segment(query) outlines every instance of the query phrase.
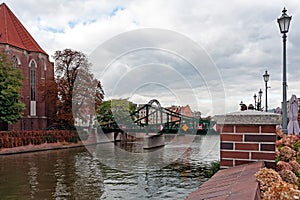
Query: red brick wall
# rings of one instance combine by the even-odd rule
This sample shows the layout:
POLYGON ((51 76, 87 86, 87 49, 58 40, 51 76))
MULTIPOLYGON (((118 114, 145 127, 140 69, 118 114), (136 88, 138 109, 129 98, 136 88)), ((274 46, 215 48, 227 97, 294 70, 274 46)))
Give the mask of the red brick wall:
POLYGON ((226 168, 258 161, 265 161, 265 166, 275 168, 275 146, 276 136, 275 132, 276 128, 276 125, 224 125, 221 132, 220 137, 220 155, 221 159, 220 162, 221 168, 226 168))
POLYGON ((6 53, 10 57, 16 56, 19 60, 21 64, 17 67, 22 70, 22 74, 24 79, 22 85, 21 92, 21 101, 25 104, 26 108, 23 112, 24 112, 23 118, 13 125, 9 125, 9 130, 34 130, 43 129, 50 125, 51 121, 50 117, 53 116, 56 110, 55 102, 49 102, 43 98, 42 88, 46 88, 45 85, 49 79, 54 77, 54 67, 53 63, 49 61, 48 55, 36 52, 31 52, 11 46, 3 44, 0 44, 0 51, 6 53), (36 62, 37 66, 36 71, 36 116, 30 116, 30 68, 29 66, 32 59, 36 62), (44 69, 46 64, 46 70, 44 69))

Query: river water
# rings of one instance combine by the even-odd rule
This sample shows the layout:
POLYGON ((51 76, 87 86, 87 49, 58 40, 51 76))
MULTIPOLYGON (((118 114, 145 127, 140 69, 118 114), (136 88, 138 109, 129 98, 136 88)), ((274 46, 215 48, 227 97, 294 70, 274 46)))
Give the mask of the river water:
POLYGON ((85 200, 86 199, 130 199, 184 199, 208 179, 204 177, 204 171, 208 166, 211 161, 219 160, 219 135, 199 135, 197 136, 185 136, 177 137, 166 136, 166 146, 158 149, 148 151, 142 150, 140 142, 100 144, 92 146, 68 149, 19 154, 6 156, 0 156, 0 199, 73 199, 85 200))

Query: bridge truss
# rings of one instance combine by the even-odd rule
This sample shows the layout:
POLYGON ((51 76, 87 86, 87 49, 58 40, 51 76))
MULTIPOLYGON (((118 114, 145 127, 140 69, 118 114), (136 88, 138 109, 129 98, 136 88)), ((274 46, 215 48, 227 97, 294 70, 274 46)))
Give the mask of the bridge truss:
POLYGON ((178 133, 185 134, 206 134, 212 125, 210 120, 202 120, 198 118, 186 116, 180 113, 175 112, 169 109, 161 107, 159 100, 153 99, 146 104, 138 108, 136 111, 121 119, 117 119, 113 122, 108 123, 100 125, 103 132, 122 132, 133 133, 142 132, 147 134, 150 133, 166 134, 170 133, 174 134, 178 133))

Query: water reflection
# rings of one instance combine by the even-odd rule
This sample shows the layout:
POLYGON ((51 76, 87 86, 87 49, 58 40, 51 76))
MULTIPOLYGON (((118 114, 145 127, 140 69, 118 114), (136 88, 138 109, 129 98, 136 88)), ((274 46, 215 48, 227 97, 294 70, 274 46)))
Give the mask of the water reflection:
POLYGON ((37 179, 38 173, 38 169, 35 165, 35 163, 29 163, 30 166, 28 174, 30 190, 30 195, 31 199, 34 199, 35 193, 39 190, 37 189, 38 183, 37 179))
POLYGON ((66 171, 65 168, 65 164, 63 160, 62 159, 58 159, 55 164, 55 168, 54 173, 56 179, 56 183, 54 195, 55 199, 63 199, 71 195, 71 193, 67 191, 67 186, 65 182, 65 176, 67 176, 63 173, 66 171))
POLYGON ((97 161, 93 159, 87 151, 83 148, 76 148, 78 149, 59 150, 44 152, 15 155, 5 156, 0 157, 1 166, 0 171, 0 193, 1 199, 93 199, 100 198, 103 191, 103 181, 101 178, 101 173, 97 161))
POLYGON ((172 163, 182 159, 186 159, 185 163, 195 160, 197 163, 200 160, 208 161, 214 159, 218 159, 219 147, 219 140, 217 135, 212 136, 178 135, 174 136, 166 135, 166 145, 163 147, 150 150, 144 149, 142 143, 139 141, 126 143, 120 142, 116 145, 112 143, 103 143, 96 146, 88 147, 88 150, 102 163, 120 171, 134 172, 142 172, 147 169, 158 170, 172 163))
MULTIPOLYGON (((84 148, 79 148, 33 153, 5 156, 0 156, 0 195, 1 199, 175 199, 183 199, 205 181, 204 170, 208 163, 219 158, 219 136, 200 136, 195 139, 193 144, 187 147, 177 144, 170 145, 161 149, 159 156, 156 160, 158 164, 153 163, 153 159, 146 156, 147 154, 139 152, 139 144, 129 144, 129 148, 124 144, 119 144, 116 146, 112 144, 105 144, 108 149, 103 149, 103 144, 88 148, 94 148, 94 154, 102 155, 106 153, 124 151, 128 148, 135 153, 123 158, 118 167, 110 166, 93 156, 84 148), (158 161, 163 160, 181 151, 182 149, 186 150, 175 160, 168 165, 161 167, 158 161), (128 170, 118 170, 121 165, 128 170)), ((116 158, 111 155, 110 160, 117 164, 116 158)))

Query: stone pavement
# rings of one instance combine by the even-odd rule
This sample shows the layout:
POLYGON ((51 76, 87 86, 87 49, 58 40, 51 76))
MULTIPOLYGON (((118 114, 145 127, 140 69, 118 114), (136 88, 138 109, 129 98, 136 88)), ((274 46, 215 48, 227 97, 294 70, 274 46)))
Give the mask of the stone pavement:
POLYGON ((190 194, 185 200, 206 200, 204 199, 213 200, 260 200, 260 192, 259 185, 255 177, 255 173, 259 171, 259 169, 264 167, 264 162, 257 162, 252 164, 242 165, 218 171, 215 175, 206 182, 200 186, 197 190, 190 194))

